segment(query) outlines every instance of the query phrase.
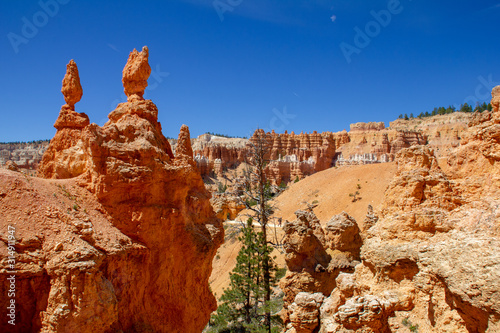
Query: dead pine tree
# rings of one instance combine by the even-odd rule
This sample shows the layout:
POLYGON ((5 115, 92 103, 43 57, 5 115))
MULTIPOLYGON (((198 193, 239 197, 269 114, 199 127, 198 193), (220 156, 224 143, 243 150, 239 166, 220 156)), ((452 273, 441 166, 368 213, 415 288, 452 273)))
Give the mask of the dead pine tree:
POLYGON ((269 162, 270 150, 270 141, 266 134, 263 130, 258 129, 250 139, 249 152, 247 163, 248 167, 245 172, 245 176, 247 180, 246 188, 244 192, 246 208, 251 211, 251 216, 253 220, 260 224, 262 233, 261 256, 261 261, 263 270, 264 304, 264 325, 267 332, 271 333, 272 321, 272 315, 270 306, 272 287, 274 282, 272 274, 276 269, 271 257, 272 247, 268 245, 273 244, 268 239, 267 229, 273 209, 269 202, 272 195, 271 186, 266 177, 265 169, 269 162))

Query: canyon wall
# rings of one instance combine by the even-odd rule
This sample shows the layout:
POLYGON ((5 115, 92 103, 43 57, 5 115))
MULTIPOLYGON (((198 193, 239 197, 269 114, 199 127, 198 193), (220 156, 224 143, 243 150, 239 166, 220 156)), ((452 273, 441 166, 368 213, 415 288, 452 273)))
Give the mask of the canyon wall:
MULTIPOLYGON (((296 180, 333 166, 353 165, 392 162, 399 150, 416 145, 427 145, 434 149, 436 155, 439 159, 451 149, 457 147, 473 114, 456 113, 419 119, 404 120, 399 119, 390 123, 390 127, 386 128, 383 122, 359 123, 351 124, 350 131, 316 133, 267 133, 272 152, 269 156, 271 160, 268 170, 268 176, 276 185, 296 180)), ((250 139, 229 138, 208 134, 204 134, 191 139, 194 160, 203 177, 225 178, 227 171, 236 169, 248 159, 250 139)), ((31 169, 36 168, 49 142, 29 145, 24 148, 14 144, 0 144, 0 165, 4 165, 9 160, 14 161, 20 168, 31 169)), ((177 140, 171 139, 172 152, 176 150, 177 140)))
POLYGON ((335 154, 335 142, 331 133, 317 133, 315 130, 312 134, 302 133, 297 135, 293 132, 290 133, 278 134, 273 131, 270 133, 266 133, 262 130, 257 130, 250 139, 250 142, 255 142, 259 137, 265 139, 268 152, 267 158, 270 162, 266 169, 266 174, 267 178, 277 185, 283 182, 287 183, 296 179, 301 179, 316 172, 324 170, 331 167, 335 154))
MULTIPOLYGON (((209 288, 208 281, 212 267, 212 260, 223 239, 224 231, 209 202, 210 196, 196 167, 187 126, 181 127, 175 156, 162 132, 155 103, 142 97, 151 71, 148 62, 148 50, 145 46, 141 52, 132 51, 123 72, 123 86, 129 101, 120 104, 109 115, 109 121, 102 127, 89 122, 87 115, 75 112, 75 105, 82 95, 77 66, 72 60, 68 65, 62 91, 66 101, 55 124, 57 131, 41 161, 39 173, 44 178, 33 178, 17 172, 0 170, 0 213, 3 217, 0 224, 0 293, 5 296, 10 286, 6 278, 15 271, 16 326, 11 326, 4 320, 0 322, 0 331, 22 332, 201 332, 217 303, 209 288), (15 266, 9 267, 8 228, 15 228, 15 266)), ((3 318, 10 299, 2 297, 0 303, 3 318)))
POLYGON ((270 161, 267 170, 267 176, 275 184, 288 183, 334 166, 354 165, 390 162, 394 161, 396 153, 403 149, 418 145, 426 145, 435 150, 435 154, 440 157, 459 145, 462 136, 466 131, 468 123, 473 115, 464 113, 455 113, 450 115, 436 116, 422 119, 398 120, 391 122, 390 127, 386 128, 383 122, 357 123, 351 124, 350 131, 314 133, 284 133, 280 134, 273 132, 265 133, 261 130, 256 131, 249 140, 238 138, 226 138, 205 134, 191 140, 197 166, 203 176, 224 177, 229 169, 235 169, 249 158, 251 141, 255 139, 257 134, 265 136, 270 153, 268 157, 270 161))
POLYGON ((49 141, 41 140, 40 141, 24 143, 25 142, 15 143, 0 143, 0 166, 6 165, 7 161, 11 161, 15 163, 18 167, 31 170, 35 170, 40 162, 45 151, 49 145, 49 141))
MULTIPOLYGON (((285 244, 287 265, 290 271, 280 283, 285 293, 285 305, 282 313, 287 333, 306 332, 389 332, 408 331, 431 332, 498 332, 500 328, 500 256, 498 252, 500 229, 500 113, 497 107, 494 111, 474 114, 457 147, 443 152, 446 163, 440 163, 434 150, 426 146, 417 146, 401 149, 395 157, 398 167, 393 180, 385 192, 385 199, 380 211, 375 212, 369 207, 363 230, 356 231, 348 215, 338 216, 322 227, 310 211, 307 218, 299 211, 292 228, 285 226, 285 244), (349 242, 331 242, 328 230, 338 237, 332 239, 348 239, 349 242), (341 244, 352 244, 348 250, 341 244)), ((500 86, 493 90, 493 101, 500 99, 500 86)))
POLYGON ((221 177, 225 169, 231 168, 235 168, 246 160, 247 148, 247 140, 238 138, 228 138, 220 137, 209 134, 204 134, 192 140, 192 144, 194 153, 194 158, 202 175, 210 175, 211 173, 221 177))

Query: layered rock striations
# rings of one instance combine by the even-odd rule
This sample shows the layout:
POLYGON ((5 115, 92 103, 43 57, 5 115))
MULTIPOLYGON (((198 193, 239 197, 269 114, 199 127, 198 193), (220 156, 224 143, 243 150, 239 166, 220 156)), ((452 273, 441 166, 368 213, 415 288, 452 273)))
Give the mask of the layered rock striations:
POLYGON ((463 135, 467 131, 468 125, 471 119, 472 113, 456 112, 455 113, 443 115, 438 115, 421 119, 417 118, 408 120, 399 119, 390 123, 390 128, 399 131, 403 131, 412 130, 421 133, 427 137, 427 145, 434 150, 435 155, 439 158, 443 157, 450 152, 450 150, 459 146, 463 135))
MULTIPOLYGON (((349 133, 349 141, 339 147, 339 155, 335 163, 337 166, 367 164, 391 162, 395 160, 395 154, 402 149, 417 145, 423 145, 427 144, 427 136, 421 132, 407 129, 403 130, 395 130, 390 127, 386 128, 381 126, 374 126, 379 123, 356 123, 349 133)), ((338 140, 346 141, 339 137, 338 140)))
POLYGON ((192 145, 195 160, 198 168, 203 176, 214 174, 218 176, 222 176, 225 169, 230 168, 236 168, 245 161, 247 153, 247 146, 248 140, 239 138, 226 138, 213 135, 207 133, 199 136, 199 137, 193 140, 192 145))
POLYGON ((252 141, 259 135, 265 137, 268 153, 266 157, 270 162, 266 171, 268 178, 274 183, 278 185, 282 182, 288 182, 297 178, 301 179, 308 175, 327 169, 333 165, 335 154, 335 142, 331 133, 320 133, 314 132, 310 134, 304 133, 299 134, 291 133, 278 134, 274 132, 266 133, 262 130, 257 130, 249 140, 236 138, 224 138, 206 134, 198 137, 193 143, 194 158, 202 175, 212 175, 222 177, 226 170, 236 168, 241 164, 249 161, 252 141))
MULTIPOLYGON (((500 229, 500 165, 497 153, 500 141, 500 111, 478 114, 472 118, 469 128, 463 132, 460 145, 446 154, 447 164, 439 163, 434 150, 425 146, 416 146, 402 149, 395 156, 398 168, 393 180, 386 191, 382 209, 377 213, 369 209, 361 237, 360 262, 350 261, 355 269, 331 275, 330 281, 321 283, 333 288, 331 292, 313 286, 318 284, 314 278, 296 290, 285 289, 285 293, 290 296, 285 304, 286 313, 299 312, 295 317, 314 318, 307 327, 299 327, 293 320, 285 318, 288 332, 389 332, 408 331, 431 332, 498 332, 500 328, 500 256, 498 252, 500 229)), ((305 240, 294 245, 295 248, 307 247, 308 257, 316 258, 313 254, 324 249, 325 245, 307 246, 312 242, 305 240)), ((285 287, 289 278, 285 277, 281 283, 285 287)), ((494 100, 499 88, 495 88, 492 95, 494 100)))
POLYGON ((263 130, 257 130, 249 140, 242 139, 214 137, 208 134, 202 135, 193 141, 193 148, 196 161, 202 175, 224 176, 226 170, 236 168, 248 159, 249 145, 258 134, 267 138, 269 151, 269 159, 268 178, 276 184, 293 181, 334 166, 355 165, 390 162, 394 161, 397 153, 402 149, 418 145, 426 145, 435 150, 436 155, 440 157, 444 154, 449 153, 449 149, 458 146, 472 115, 458 112, 450 115, 436 116, 423 119, 403 120, 398 120, 391 122, 390 127, 386 128, 383 122, 357 123, 351 124, 350 131, 294 134, 295 132, 278 134, 273 131, 265 134, 263 130))
POLYGON ((40 140, 40 141, 24 143, 0 143, 0 166, 5 165, 9 160, 15 163, 21 168, 32 170, 36 170, 48 146, 49 142, 48 140, 40 140))
MULTIPOLYGON (((123 82, 128 99, 109 114, 109 121, 102 127, 95 124, 87 124, 63 135, 58 133, 71 127, 61 127, 52 140, 40 167, 46 179, 30 178, 7 171, 0 171, 0 212, 4 217, 1 229, 7 231, 7 222, 16 228, 16 265, 18 293, 16 297, 18 324, 13 331, 72 332, 200 332, 208 321, 209 315, 217 306, 208 284, 212 260, 223 239, 223 229, 209 202, 210 195, 205 188, 193 158, 187 126, 183 126, 179 135, 179 144, 176 156, 162 133, 155 104, 142 98, 148 76, 147 47, 141 52, 133 51, 125 67, 123 82), (82 155, 80 168, 74 168, 71 148, 82 155)), ((0 244, 1 262, 1 292, 6 294, 8 286, 5 278, 8 271, 6 258, 8 240, 3 230, 0 244)), ((0 330, 13 329, 2 320, 0 330)), ((4 310, 9 300, 2 298, 0 304, 4 310)))
MULTIPOLYGON (((203 177, 220 178, 227 177, 228 171, 236 169, 250 159, 251 143, 258 133, 264 134, 268 143, 270 164, 267 169, 267 177, 275 184, 287 183, 326 169, 334 165, 339 166, 390 162, 394 161, 396 153, 402 149, 417 145, 429 145, 441 156, 440 148, 457 147, 471 115, 459 113, 452 115, 438 116, 422 120, 399 120, 392 122, 390 128, 385 128, 384 123, 352 123, 350 132, 344 131, 336 133, 327 132, 319 133, 288 133, 278 134, 273 131, 265 134, 263 130, 256 131, 250 139, 221 137, 207 133, 191 140, 194 161, 203 177)), ((132 78, 124 84, 132 86, 145 86, 144 80, 140 78, 140 73, 147 72, 147 68, 140 70, 127 69, 124 73, 135 72, 127 75, 132 78)), ((177 141, 171 138, 172 150, 176 150, 177 141)), ((130 93, 129 99, 139 98, 137 94, 130 93)))
POLYGON ((265 138, 268 152, 267 158, 271 161, 266 169, 267 177, 277 184, 286 183, 296 179, 301 179, 308 175, 324 170, 331 167, 335 156, 335 142, 332 133, 317 133, 315 130, 312 134, 302 133, 297 135, 293 132, 289 134, 285 131, 285 134, 278 134, 273 131, 270 133, 266 133, 262 130, 257 130, 249 141, 253 142, 259 137, 265 138))

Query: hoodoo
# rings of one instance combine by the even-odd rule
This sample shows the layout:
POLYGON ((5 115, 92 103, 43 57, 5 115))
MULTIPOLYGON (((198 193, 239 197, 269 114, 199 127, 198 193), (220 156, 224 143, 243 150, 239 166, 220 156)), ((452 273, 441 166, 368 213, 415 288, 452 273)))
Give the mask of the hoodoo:
POLYGON ((40 175, 45 178, 57 178, 62 179, 75 177, 81 174, 87 166, 88 161, 88 157, 83 149, 82 134, 82 129, 89 125, 89 117, 84 113, 79 113, 75 111, 75 104, 80 101, 83 94, 77 66, 73 59, 67 65, 66 73, 62 82, 62 91, 66 104, 62 106, 58 117, 54 125, 57 131, 42 159, 38 170, 40 175))
MULTIPOLYGON (((208 286, 213 256, 223 240, 223 228, 209 204, 210 196, 192 159, 187 125, 182 127, 180 137, 185 143, 175 157, 157 119, 158 109, 153 102, 142 98, 149 77, 148 52, 146 46, 141 53, 133 50, 123 72, 123 82, 128 101, 120 104, 109 115, 109 121, 102 127, 88 122, 87 117, 74 111, 74 105, 82 95, 76 64, 71 61, 62 86, 66 102, 56 123, 57 132, 43 158, 40 170, 45 179, 24 177, 20 173, 0 170, 0 208, 2 231, 12 224, 16 233, 16 305, 17 326, 7 326, 6 321, 0 321, 0 331, 19 332, 200 332, 208 321, 210 313, 216 308, 216 301, 208 286)), ((12 270, 3 259, 0 264, 0 291, 7 296, 7 272, 12 270)), ((2 259, 8 256, 7 241, 2 238, 0 253, 2 259)), ((0 303, 2 310, 7 308, 9 299, 2 297, 0 303)))

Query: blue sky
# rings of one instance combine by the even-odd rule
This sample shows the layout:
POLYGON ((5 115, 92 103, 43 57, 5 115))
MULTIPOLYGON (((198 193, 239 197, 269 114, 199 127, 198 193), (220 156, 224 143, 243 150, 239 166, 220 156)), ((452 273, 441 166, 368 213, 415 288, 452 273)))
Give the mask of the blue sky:
POLYGON ((1 65, 0 70, 1 109, 0 142, 47 139, 55 135, 53 124, 64 101, 60 89, 67 62, 73 58, 77 63, 84 92, 82 100, 76 105, 77 111, 87 113, 93 123, 104 124, 109 112, 125 99, 121 82, 121 73, 131 49, 148 45, 150 52, 150 64, 153 70, 145 96, 153 100, 159 108, 159 116, 165 136, 176 137, 182 124, 188 124, 193 137, 208 131, 241 136, 246 136, 258 127, 283 131, 339 131, 358 121, 393 121, 399 114, 431 111, 434 106, 458 105, 466 101, 488 101, 492 86, 500 83, 500 0, 456 1, 400 0, 372 1, 195 0, 139 1, 16 0, 0 2, 1 65))

